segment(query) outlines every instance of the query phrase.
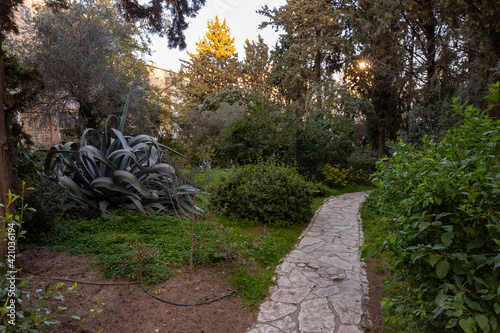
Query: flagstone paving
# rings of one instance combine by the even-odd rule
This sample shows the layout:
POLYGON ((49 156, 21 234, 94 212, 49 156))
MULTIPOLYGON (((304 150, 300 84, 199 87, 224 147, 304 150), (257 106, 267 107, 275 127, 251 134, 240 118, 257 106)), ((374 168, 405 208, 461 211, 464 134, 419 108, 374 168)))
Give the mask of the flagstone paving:
POLYGON ((277 276, 276 285, 271 288, 268 299, 260 306, 257 322, 247 333, 353 333, 364 333, 362 303, 367 287, 367 282, 360 257, 360 247, 363 241, 363 235, 359 215, 360 206, 369 194, 365 192, 357 192, 329 198, 316 213, 307 229, 303 232, 295 249, 288 254, 277 268, 277 276))

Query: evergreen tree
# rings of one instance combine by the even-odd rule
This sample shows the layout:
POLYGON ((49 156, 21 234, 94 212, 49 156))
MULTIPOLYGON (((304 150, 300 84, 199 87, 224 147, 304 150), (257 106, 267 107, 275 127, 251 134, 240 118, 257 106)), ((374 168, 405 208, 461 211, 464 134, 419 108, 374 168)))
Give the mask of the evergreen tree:
POLYGON ((262 37, 259 34, 257 42, 253 41, 251 42, 247 39, 245 42, 245 58, 241 65, 241 80, 245 88, 263 95, 268 95, 273 91, 269 83, 268 78, 270 67, 269 47, 265 43, 262 37))
POLYGON ((395 139, 401 124, 401 115, 404 109, 403 103, 406 86, 409 80, 405 76, 405 50, 403 44, 405 40, 406 31, 401 24, 402 19, 397 0, 360 0, 356 9, 352 11, 353 33, 353 40, 361 52, 349 59, 350 65, 346 67, 346 79, 349 86, 363 95, 373 104, 372 112, 366 115, 369 137, 381 158, 384 154, 387 139, 395 139))
POLYGON ((303 108, 309 91, 320 85, 325 81, 333 79, 335 73, 339 72, 343 65, 343 53, 347 52, 345 40, 349 31, 347 27, 346 12, 351 4, 347 1, 339 0, 332 1, 324 0, 311 1, 307 0, 289 0, 284 6, 272 10, 265 6, 258 12, 269 18, 269 22, 262 22, 261 27, 271 26, 285 31, 280 37, 275 49, 272 53, 273 67, 270 80, 279 88, 281 93, 291 102, 297 103, 295 108, 299 114, 304 112, 303 108))
POLYGON ((215 95, 227 86, 237 83, 238 67, 238 60, 234 40, 231 36, 229 28, 226 24, 226 21, 220 22, 218 16, 213 20, 209 20, 207 25, 208 29, 204 38, 196 43, 196 53, 188 53, 190 60, 182 62, 180 75, 187 81, 186 85, 180 88, 182 97, 185 103, 189 105, 197 105, 202 104, 206 97, 215 95))

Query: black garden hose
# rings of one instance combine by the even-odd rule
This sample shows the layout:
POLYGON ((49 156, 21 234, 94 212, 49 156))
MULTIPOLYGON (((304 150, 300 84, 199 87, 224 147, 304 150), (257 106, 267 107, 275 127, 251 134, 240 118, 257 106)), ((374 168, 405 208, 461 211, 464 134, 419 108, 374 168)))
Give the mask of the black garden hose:
POLYGON ((152 297, 158 300, 172 305, 181 306, 195 306, 209 304, 218 301, 231 295, 240 290, 236 289, 231 291, 225 295, 222 296, 208 301, 201 302, 188 304, 172 302, 173 301, 166 300, 162 298, 157 296, 150 292, 143 286, 142 285, 144 292, 145 292, 152 297))

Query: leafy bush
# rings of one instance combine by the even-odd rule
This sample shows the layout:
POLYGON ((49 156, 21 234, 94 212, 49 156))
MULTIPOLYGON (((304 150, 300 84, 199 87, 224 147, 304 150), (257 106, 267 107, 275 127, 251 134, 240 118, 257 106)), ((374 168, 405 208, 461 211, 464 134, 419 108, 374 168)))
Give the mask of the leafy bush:
POLYGON ((63 216, 68 207, 68 191, 52 179, 42 175, 38 180, 33 190, 26 197, 28 204, 33 210, 25 212, 25 220, 24 229, 28 231, 27 238, 32 239, 36 237, 41 233, 47 232, 53 229, 54 225, 54 220, 63 216))
POLYGON ((407 143, 414 144, 418 146, 422 143, 421 139, 426 135, 433 138, 434 140, 438 140, 447 133, 448 129, 455 127, 461 118, 454 113, 454 109, 450 106, 451 102, 450 99, 444 99, 427 106, 417 105, 414 106, 406 113, 405 118, 406 126, 401 132, 403 140, 407 143))
POLYGON ((352 171, 352 167, 347 168, 343 168, 338 165, 332 166, 328 163, 324 165, 323 171, 324 179, 326 184, 334 188, 343 187, 347 185, 349 181, 349 177, 352 171))
MULTIPOLYGON (((434 143, 428 138, 424 139, 422 149, 418 151, 414 146, 403 144, 392 158, 380 164, 375 182, 378 186, 377 200, 387 234, 384 241, 393 258, 391 265, 394 279, 392 283, 393 295, 384 299, 383 307, 390 314, 389 323, 398 323, 405 332, 443 332, 447 330, 470 332, 500 332, 500 188, 500 121, 487 118, 486 112, 465 104, 460 106, 455 99, 454 109, 460 116, 464 116, 460 127, 449 132, 441 142, 434 143)), ((499 88, 497 84, 491 87, 489 98, 498 105, 500 101, 499 88)))
POLYGON ((350 182, 360 185, 370 185, 371 183, 370 177, 376 170, 376 164, 378 161, 377 153, 371 149, 365 148, 357 148, 351 155, 348 160, 347 164, 352 167, 352 171, 350 177, 350 182))
POLYGON ((333 116, 324 110, 315 110, 313 114, 308 118, 304 128, 299 128, 297 133, 296 144, 296 160, 299 172, 303 175, 313 177, 321 180, 323 168, 326 163, 333 163, 345 166, 349 156, 354 149, 353 132, 352 121, 345 117, 339 116, 333 116))
POLYGON ((225 132, 225 139, 224 158, 239 164, 254 163, 260 158, 268 158, 272 156, 276 156, 288 159, 294 155, 296 127, 295 119, 289 110, 284 112, 275 106, 268 103, 261 102, 254 105, 249 105, 245 115, 229 125, 225 132))
POLYGON ((298 174, 296 170, 270 161, 236 168, 228 175, 224 183, 214 193, 213 203, 225 213, 245 219, 255 219, 272 224, 278 224, 283 222, 300 223, 309 219, 312 215, 310 206, 312 201, 312 196, 305 180, 298 174))

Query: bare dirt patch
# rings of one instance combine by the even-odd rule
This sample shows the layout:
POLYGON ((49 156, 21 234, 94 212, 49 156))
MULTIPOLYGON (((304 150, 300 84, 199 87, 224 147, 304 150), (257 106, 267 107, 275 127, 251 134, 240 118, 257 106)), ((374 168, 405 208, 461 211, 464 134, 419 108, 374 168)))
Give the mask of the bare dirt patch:
MULTIPOLYGON (((103 312, 87 320, 79 332, 109 332, 132 333, 166 332, 171 333, 190 333, 201 332, 208 333, 245 332, 252 325, 257 311, 251 311, 243 306, 241 298, 237 294, 207 305, 193 306, 175 306, 157 300, 146 294, 139 285, 94 285, 79 283, 76 289, 77 293, 68 295, 63 305, 68 308, 57 317, 62 324, 54 331, 64 333, 77 331, 80 323, 70 316, 88 317, 91 309, 96 306, 96 299, 100 299, 104 303, 103 312)), ((123 283, 128 281, 112 281, 102 279, 96 271, 94 261, 88 257, 73 256, 66 252, 56 252, 46 247, 33 247, 22 252, 19 261, 20 267, 24 267, 22 275, 34 275, 30 290, 44 288, 50 281, 54 286, 58 282, 47 277, 107 283, 114 282, 123 283)), ((161 284, 147 287, 150 291, 163 298, 180 303, 194 303, 211 300, 226 294, 231 290, 231 285, 223 268, 198 267, 194 272, 184 271, 161 284)), ((73 282, 65 282, 64 288, 70 287, 73 282)))
MULTIPOLYGON (((66 279, 100 283, 104 285, 78 284, 76 289, 77 293, 67 295, 63 305, 68 308, 57 317, 61 323, 54 331, 63 333, 76 332, 87 333, 100 331, 126 333, 228 333, 245 333, 256 320, 257 310, 252 311, 242 305, 242 300, 237 294, 207 305, 193 306, 175 306, 157 300, 146 294, 138 284, 125 284, 129 281, 107 280, 100 277, 92 258, 85 256, 73 256, 67 252, 56 252, 47 247, 32 247, 20 253, 19 264, 23 267, 22 276, 34 275, 29 290, 44 288, 49 282, 54 286, 59 281, 48 278, 66 279), (104 303, 103 312, 87 320, 79 331, 80 323, 70 316, 88 317, 91 309, 96 306, 96 298, 104 303), (121 285, 107 285, 103 283, 121 283, 121 285)), ((161 284, 147 287, 151 292, 163 298, 180 303, 194 303, 206 301, 225 295, 231 290, 228 274, 221 265, 217 267, 199 267, 193 272, 185 270, 161 284)), ((372 333, 382 333, 387 331, 380 305, 384 292, 383 276, 377 273, 377 263, 373 260, 368 262, 366 269, 369 286, 368 296, 363 305, 367 326, 365 330, 372 333)), ((65 281, 64 289, 71 286, 73 282, 65 281)))
POLYGON ((377 267, 381 264, 375 259, 366 260, 366 265, 365 269, 368 281, 368 292, 363 303, 363 311, 367 324, 366 331, 372 333, 376 333, 395 332, 394 328, 389 328, 384 321, 384 314, 380 303, 385 294, 385 288, 384 275, 379 273, 377 267))

